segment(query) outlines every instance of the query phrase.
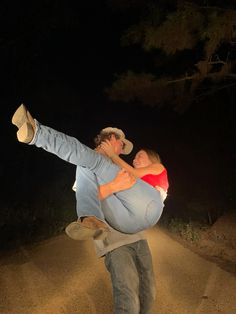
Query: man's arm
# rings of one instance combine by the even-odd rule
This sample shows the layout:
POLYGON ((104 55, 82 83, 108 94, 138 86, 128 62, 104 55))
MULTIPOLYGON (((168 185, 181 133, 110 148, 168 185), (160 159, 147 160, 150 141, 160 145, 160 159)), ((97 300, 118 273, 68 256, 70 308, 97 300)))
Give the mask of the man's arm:
POLYGON ((123 169, 119 171, 114 179, 108 183, 100 186, 98 190, 98 195, 100 200, 102 200, 114 193, 124 190, 128 189, 134 185, 136 181, 135 177, 126 171, 126 170, 123 169))

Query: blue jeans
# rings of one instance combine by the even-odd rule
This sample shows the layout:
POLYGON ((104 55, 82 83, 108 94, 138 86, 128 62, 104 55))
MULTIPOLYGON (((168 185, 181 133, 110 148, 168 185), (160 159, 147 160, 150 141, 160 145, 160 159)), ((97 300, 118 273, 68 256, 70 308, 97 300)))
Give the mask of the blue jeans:
MULTIPOLYGON (((89 205, 87 215, 94 215, 102 219, 106 219, 111 226, 120 231, 126 233, 135 233, 153 226, 160 218, 163 208, 163 203, 159 192, 141 179, 137 179, 137 182, 129 189, 110 195, 103 203, 102 209, 99 199, 89 198, 89 205)), ((66 135, 51 128, 42 125, 36 121, 37 128, 35 136, 32 142, 30 143, 42 148, 47 151, 56 155, 62 159, 77 166, 86 168, 96 175, 97 184, 101 185, 113 180, 120 168, 109 160, 109 159, 86 146, 73 137, 66 135)), ((79 182, 79 170, 77 168, 76 182, 78 177, 79 182)), ((86 185, 85 190, 88 191, 89 189, 86 185)))
POLYGON ((146 240, 141 240, 134 243, 122 246, 106 254, 105 259, 105 265, 110 273, 113 290, 114 310, 114 314, 147 314, 151 313, 151 309, 155 300, 156 294, 155 278, 153 270, 152 259, 150 251, 146 240))

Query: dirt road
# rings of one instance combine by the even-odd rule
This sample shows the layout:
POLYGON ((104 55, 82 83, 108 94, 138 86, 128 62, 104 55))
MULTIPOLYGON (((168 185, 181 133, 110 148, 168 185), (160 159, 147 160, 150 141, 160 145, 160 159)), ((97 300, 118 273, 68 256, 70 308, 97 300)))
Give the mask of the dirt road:
MULTIPOLYGON (((102 259, 98 259, 95 254, 92 241, 78 242, 71 240, 64 234, 31 247, 22 247, 19 251, 0 257, 0 314, 7 314, 104 314, 112 313, 112 303, 111 284, 102 259)), ((220 269, 216 265, 201 258, 170 238, 159 229, 155 228, 147 232, 147 236, 152 252, 157 284, 157 298, 154 309, 153 314, 195 314, 202 313, 211 314, 219 313, 232 314, 236 313, 236 277, 220 269)))

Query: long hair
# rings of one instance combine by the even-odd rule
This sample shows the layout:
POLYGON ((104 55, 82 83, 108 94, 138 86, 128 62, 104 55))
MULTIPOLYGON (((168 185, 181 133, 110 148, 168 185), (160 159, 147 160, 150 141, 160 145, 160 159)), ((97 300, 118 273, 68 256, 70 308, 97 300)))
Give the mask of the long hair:
POLYGON ((142 148, 140 149, 146 152, 148 156, 151 161, 151 162, 155 163, 156 162, 161 163, 161 159, 159 155, 155 150, 148 148, 142 148))

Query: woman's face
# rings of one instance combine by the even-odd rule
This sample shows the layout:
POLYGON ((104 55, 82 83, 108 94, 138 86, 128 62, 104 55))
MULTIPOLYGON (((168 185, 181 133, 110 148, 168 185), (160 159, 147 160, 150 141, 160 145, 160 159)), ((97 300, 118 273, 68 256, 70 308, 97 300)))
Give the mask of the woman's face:
POLYGON ((133 164, 134 168, 139 168, 146 167, 152 164, 151 160, 149 159, 148 155, 144 150, 140 150, 135 156, 134 161, 133 159, 133 164))

